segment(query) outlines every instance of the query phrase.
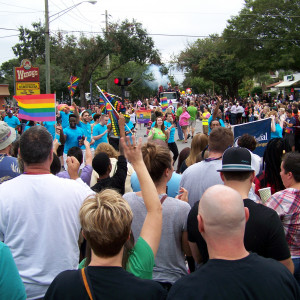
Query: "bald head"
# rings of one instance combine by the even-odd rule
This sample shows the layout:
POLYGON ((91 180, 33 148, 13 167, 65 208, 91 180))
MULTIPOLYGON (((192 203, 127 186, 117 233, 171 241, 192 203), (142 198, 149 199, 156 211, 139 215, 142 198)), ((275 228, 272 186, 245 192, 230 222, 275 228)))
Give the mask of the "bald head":
POLYGON ((241 195, 231 188, 223 185, 215 185, 206 190, 201 199, 199 205, 198 217, 199 223, 199 230, 206 240, 207 237, 212 238, 225 238, 244 235, 245 224, 246 220, 245 215, 245 210, 241 195))

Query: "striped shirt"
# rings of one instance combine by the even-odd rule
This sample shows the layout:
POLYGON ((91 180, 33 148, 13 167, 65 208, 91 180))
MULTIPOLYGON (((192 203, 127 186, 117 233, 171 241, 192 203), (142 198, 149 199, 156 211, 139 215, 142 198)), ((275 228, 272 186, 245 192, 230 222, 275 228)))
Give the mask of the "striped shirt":
POLYGON ((267 201, 266 206, 267 206, 275 210, 278 214, 282 222, 285 231, 286 239, 290 249, 291 255, 294 256, 300 257, 300 203, 300 190, 290 188, 284 190, 276 193, 267 201))

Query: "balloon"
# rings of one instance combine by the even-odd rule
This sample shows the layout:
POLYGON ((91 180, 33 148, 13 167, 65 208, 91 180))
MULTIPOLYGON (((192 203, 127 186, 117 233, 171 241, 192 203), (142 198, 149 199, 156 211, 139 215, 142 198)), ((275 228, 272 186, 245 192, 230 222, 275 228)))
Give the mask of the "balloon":
POLYGON ((60 104, 57 106, 57 110, 62 111, 65 107, 69 106, 66 104, 60 104))
POLYGON ((182 91, 182 94, 185 95, 185 91, 182 91))

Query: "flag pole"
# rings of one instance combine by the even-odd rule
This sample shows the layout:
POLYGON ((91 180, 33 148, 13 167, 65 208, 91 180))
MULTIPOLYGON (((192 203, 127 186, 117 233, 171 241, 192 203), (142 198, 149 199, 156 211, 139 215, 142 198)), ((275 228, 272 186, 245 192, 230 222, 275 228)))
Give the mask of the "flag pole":
MULTIPOLYGON (((96 83, 95 86, 96 86, 98 90, 102 95, 105 99, 111 106, 118 116, 119 116, 119 113, 117 111, 105 95, 96 83)), ((125 124, 125 125, 127 128, 131 133, 132 135, 133 133, 126 123, 125 124)))

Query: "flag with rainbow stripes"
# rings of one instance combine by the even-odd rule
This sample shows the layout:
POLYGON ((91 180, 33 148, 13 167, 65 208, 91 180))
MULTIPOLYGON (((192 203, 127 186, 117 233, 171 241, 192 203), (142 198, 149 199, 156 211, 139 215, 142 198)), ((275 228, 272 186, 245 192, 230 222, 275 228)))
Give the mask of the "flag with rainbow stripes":
POLYGON ((36 122, 45 121, 55 121, 56 119, 55 106, 56 102, 56 98, 55 94, 39 94, 37 95, 28 95, 14 96, 14 97, 18 103, 19 111, 18 118, 27 120, 38 121, 36 122))

